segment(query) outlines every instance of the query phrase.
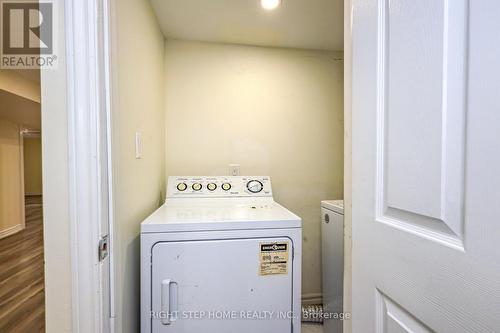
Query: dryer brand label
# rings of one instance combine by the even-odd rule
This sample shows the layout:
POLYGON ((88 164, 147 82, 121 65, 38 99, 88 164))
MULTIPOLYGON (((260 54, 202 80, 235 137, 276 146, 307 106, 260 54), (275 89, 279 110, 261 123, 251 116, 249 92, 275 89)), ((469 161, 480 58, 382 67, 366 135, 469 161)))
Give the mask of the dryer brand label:
POLYGON ((279 275, 284 274, 285 276, 288 272, 289 250, 289 242, 268 242, 264 243, 260 243, 259 260, 259 275, 265 276, 266 275, 279 275))

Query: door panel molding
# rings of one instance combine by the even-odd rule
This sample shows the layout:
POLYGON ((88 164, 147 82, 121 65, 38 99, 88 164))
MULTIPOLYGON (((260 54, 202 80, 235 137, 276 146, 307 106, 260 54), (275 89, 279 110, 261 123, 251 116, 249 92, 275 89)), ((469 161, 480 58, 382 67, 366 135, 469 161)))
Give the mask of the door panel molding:
POLYGON ((377 101, 376 206, 376 221, 464 252, 464 221, 465 133, 467 67, 466 54, 468 29, 467 25, 468 1, 430 0, 412 2, 400 0, 378 0, 378 49, 377 74, 378 78, 377 101))
POLYGON ((376 326, 375 333, 395 333, 399 332, 418 333, 432 333, 433 331, 400 305, 387 296, 378 289, 375 289, 375 295, 376 305, 375 309, 376 313, 376 326))

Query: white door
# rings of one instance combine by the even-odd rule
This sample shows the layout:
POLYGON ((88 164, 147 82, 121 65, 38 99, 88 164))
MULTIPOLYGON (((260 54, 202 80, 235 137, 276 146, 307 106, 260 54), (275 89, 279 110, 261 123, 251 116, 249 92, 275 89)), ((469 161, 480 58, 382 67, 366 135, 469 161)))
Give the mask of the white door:
POLYGON ((353 229, 353 332, 500 332, 500 0, 353 0, 352 17, 352 69, 353 196, 352 207, 353 229))
POLYGON ((258 239, 167 242, 155 244, 152 251, 152 332, 157 333, 164 332, 187 333, 211 332, 224 333, 246 333, 265 332, 288 333, 292 330, 292 318, 287 316, 292 312, 292 244, 289 238, 265 239, 258 239), (288 263, 284 263, 283 271, 275 271, 269 275, 262 275, 260 264, 260 255, 262 247, 272 243, 287 247, 282 253, 289 256, 288 263))

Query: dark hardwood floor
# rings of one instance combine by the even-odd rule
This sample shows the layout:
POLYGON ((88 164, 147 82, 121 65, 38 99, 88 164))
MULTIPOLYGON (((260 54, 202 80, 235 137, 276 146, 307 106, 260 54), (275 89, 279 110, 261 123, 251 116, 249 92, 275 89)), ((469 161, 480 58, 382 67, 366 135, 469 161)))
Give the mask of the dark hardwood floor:
POLYGON ((16 234, 0 240, 0 333, 32 333, 45 331, 44 270, 42 202, 41 196, 31 196, 26 198, 26 228, 16 234))

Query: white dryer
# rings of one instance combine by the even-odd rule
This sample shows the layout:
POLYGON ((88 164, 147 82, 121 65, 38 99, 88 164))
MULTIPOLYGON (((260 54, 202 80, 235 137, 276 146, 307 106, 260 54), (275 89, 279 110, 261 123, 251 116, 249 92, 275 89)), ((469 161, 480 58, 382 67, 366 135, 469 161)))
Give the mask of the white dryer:
POLYGON ((162 332, 185 333, 245 333, 266 332, 279 333, 300 332, 301 268, 301 219, 274 201, 269 177, 239 177, 169 177, 166 202, 141 224, 141 333, 158 333, 162 332))

